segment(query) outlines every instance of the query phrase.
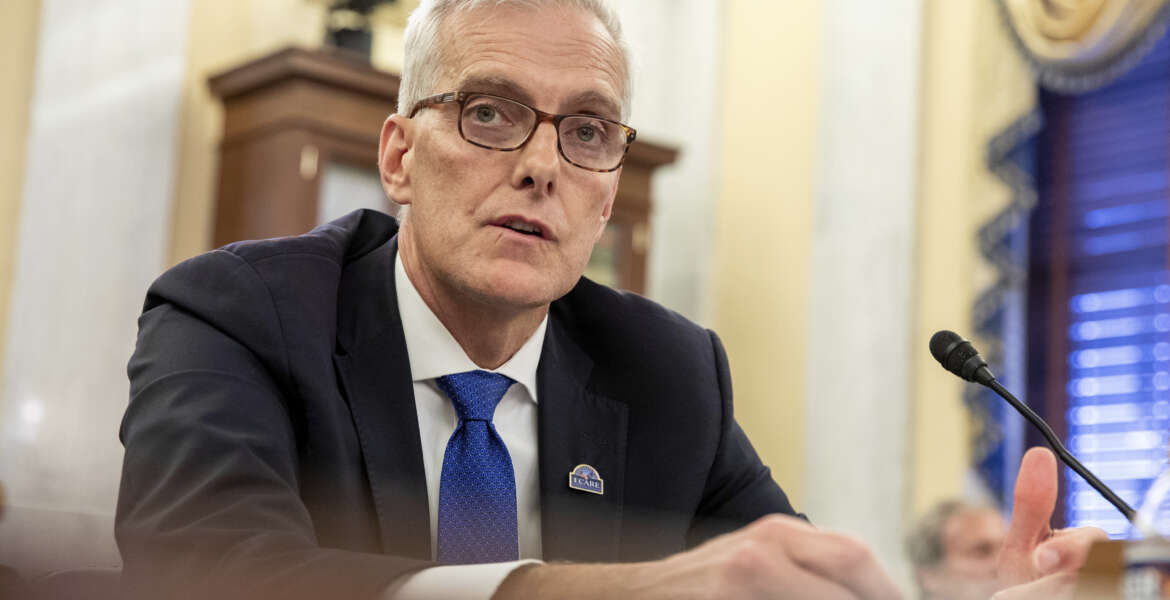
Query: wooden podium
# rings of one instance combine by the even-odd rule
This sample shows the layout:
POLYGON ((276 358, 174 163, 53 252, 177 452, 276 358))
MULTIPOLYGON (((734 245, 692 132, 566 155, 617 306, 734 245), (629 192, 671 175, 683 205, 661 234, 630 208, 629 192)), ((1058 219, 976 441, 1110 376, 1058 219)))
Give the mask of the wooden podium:
MULTIPOLYGON (((215 246, 234 241, 300 234, 333 216, 323 205, 331 195, 322 192, 330 180, 344 180, 342 200, 363 196, 361 205, 394 213, 394 205, 379 192, 376 160, 379 133, 384 119, 396 110, 399 77, 373 68, 363 60, 338 50, 286 48, 209 78, 211 92, 223 101, 225 115, 220 154, 214 237, 215 246)), ((651 178, 653 170, 676 160, 677 150, 641 141, 632 146, 626 161, 610 225, 595 251, 587 274, 604 284, 644 293, 651 212, 651 178)))
POLYGON ((1076 600, 1150 600, 1170 598, 1170 539, 1149 539, 1148 540, 1099 542, 1092 546, 1085 563, 1079 571, 1075 594, 1076 600))

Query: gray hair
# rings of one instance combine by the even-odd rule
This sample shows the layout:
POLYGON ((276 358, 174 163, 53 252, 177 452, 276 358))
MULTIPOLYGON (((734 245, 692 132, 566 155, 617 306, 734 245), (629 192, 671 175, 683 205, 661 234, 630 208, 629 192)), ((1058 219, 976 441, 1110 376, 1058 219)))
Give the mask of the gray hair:
POLYGON ((947 521, 956 514, 978 510, 990 510, 990 506, 953 499, 940 502, 919 519, 905 541, 905 548, 908 557, 915 568, 932 567, 943 563, 945 551, 942 537, 947 521))
POLYGON ((419 101, 440 91, 436 90, 442 67, 444 50, 440 37, 441 25, 447 17, 459 11, 468 11, 485 6, 517 6, 532 9, 553 5, 565 5, 579 8, 589 12, 599 19, 620 50, 624 77, 621 83, 623 119, 628 118, 631 95, 629 52, 621 31, 620 21, 605 0, 422 0, 420 6, 410 15, 404 38, 404 66, 400 85, 397 114, 407 115, 419 101))

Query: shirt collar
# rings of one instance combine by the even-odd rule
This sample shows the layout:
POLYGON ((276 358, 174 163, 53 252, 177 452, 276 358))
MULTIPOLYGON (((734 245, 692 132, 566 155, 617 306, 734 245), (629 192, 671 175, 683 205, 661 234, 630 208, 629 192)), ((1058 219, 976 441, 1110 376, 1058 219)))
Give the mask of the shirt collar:
MULTIPOLYGON (((395 288, 413 382, 417 382, 452 374, 481 369, 466 354, 458 343, 425 303, 403 267, 400 253, 397 253, 394 266, 395 288)), ((547 313, 534 333, 509 360, 492 372, 503 374, 524 386, 533 400, 537 401, 536 384, 536 372, 540 360, 548 319, 547 313)))

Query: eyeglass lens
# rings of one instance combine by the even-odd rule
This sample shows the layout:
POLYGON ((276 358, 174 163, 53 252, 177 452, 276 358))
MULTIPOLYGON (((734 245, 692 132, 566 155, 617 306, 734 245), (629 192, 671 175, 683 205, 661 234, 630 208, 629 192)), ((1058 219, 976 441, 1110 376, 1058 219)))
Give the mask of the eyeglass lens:
MULTIPOLYGON (((461 117, 461 128, 464 138, 473 143, 495 149, 513 149, 521 145, 533 129, 537 116, 529 107, 506 99, 488 96, 472 96, 465 101, 461 117)), ((626 135, 620 124, 604 119, 583 115, 565 117, 559 124, 558 133, 560 149, 566 159, 575 164, 590 169, 610 169, 619 165, 625 153, 626 135)))

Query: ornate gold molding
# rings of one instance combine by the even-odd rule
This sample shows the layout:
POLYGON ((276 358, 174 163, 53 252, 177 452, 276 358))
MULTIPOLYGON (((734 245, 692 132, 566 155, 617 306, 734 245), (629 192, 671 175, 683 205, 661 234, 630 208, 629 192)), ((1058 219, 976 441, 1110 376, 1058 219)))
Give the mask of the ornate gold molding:
POLYGON ((1017 44, 1045 86, 1067 92, 1084 91, 1104 84, 1118 76, 1139 60, 1164 32, 1170 17, 1170 0, 999 0, 1002 15, 1017 44))

